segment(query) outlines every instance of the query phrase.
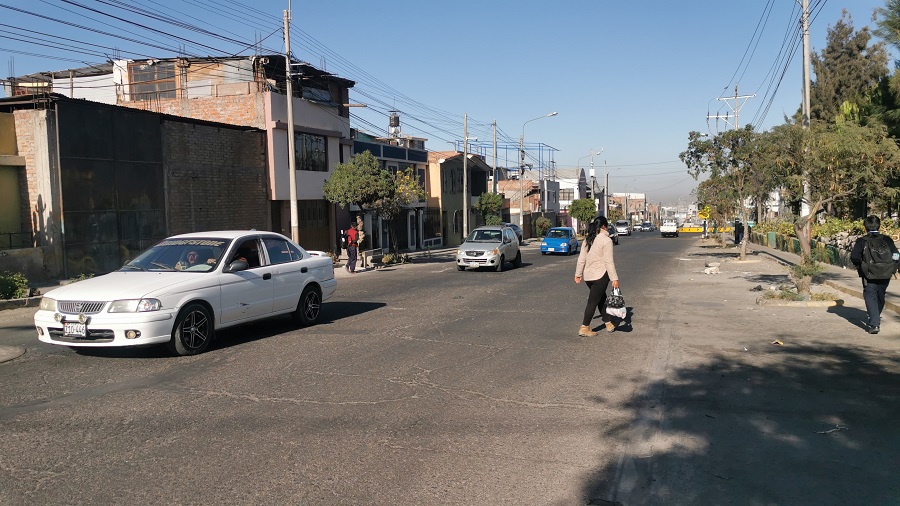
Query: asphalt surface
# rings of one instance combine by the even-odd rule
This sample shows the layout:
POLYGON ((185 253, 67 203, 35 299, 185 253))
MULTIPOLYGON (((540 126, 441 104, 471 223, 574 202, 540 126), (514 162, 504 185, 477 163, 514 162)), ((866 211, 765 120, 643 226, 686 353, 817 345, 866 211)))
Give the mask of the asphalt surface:
POLYGON ((759 291, 786 282, 788 254, 754 246, 746 261, 737 261, 737 250, 685 235, 667 240, 640 233, 622 239, 615 252, 630 317, 617 331, 588 339, 576 336, 586 290, 571 283, 575 257, 537 257, 535 242, 525 247, 525 267, 503 273, 454 272, 449 249, 410 264, 352 274, 338 268, 340 298, 330 304, 324 324, 299 331, 279 322, 231 332, 223 345, 199 357, 176 359, 152 352, 73 355, 69 349, 37 343, 27 319, 28 308, 0 312, 0 326, 34 338, 6 341, 29 352, 0 366, 0 379, 9 387, 0 397, 0 504, 144 501, 174 503, 320 504, 899 504, 900 483, 895 476, 900 437, 895 425, 900 413, 900 316, 886 308, 880 335, 866 334, 863 301, 850 294, 860 286, 854 272, 829 267, 816 291, 833 291, 844 298, 843 306, 758 305, 759 291), (509 332, 499 334, 496 322, 505 320, 509 332), (718 273, 704 273, 711 262, 718 262, 718 273), (411 279, 430 280, 414 288, 411 279))

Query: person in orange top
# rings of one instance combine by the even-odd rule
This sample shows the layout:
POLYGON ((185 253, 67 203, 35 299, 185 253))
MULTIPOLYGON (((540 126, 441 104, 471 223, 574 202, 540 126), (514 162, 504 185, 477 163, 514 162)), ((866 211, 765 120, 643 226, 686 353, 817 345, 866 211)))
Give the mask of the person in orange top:
POLYGON ((609 333, 616 329, 616 324, 611 321, 611 316, 606 313, 606 291, 611 281, 613 288, 619 288, 619 282, 614 263, 613 250, 613 243, 608 234, 609 224, 607 218, 603 216, 599 216, 589 223, 587 234, 578 257, 574 279, 576 284, 580 284, 583 278, 590 291, 579 332, 579 336, 592 337, 597 335, 590 326, 596 309, 600 310, 601 317, 609 333))

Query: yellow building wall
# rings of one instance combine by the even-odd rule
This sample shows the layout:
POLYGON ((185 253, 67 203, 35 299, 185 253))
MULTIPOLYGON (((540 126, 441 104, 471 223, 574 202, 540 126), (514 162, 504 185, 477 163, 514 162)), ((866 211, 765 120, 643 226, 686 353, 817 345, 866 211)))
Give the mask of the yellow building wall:
POLYGON ((16 139, 15 120, 13 114, 9 113, 0 113, 0 155, 9 155, 13 156, 18 155, 16 143, 16 139))
MULTIPOLYGON (((20 168, 8 166, 0 166, 0 233, 5 232, 21 232, 21 206, 19 190, 19 178, 20 168)), ((0 238, 3 242, 6 238, 0 238)))

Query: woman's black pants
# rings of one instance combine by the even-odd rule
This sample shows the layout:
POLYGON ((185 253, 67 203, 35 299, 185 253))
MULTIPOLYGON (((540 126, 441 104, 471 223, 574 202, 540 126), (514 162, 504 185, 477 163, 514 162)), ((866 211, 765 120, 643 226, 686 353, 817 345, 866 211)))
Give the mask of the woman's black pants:
POLYGON ((601 279, 593 281, 586 281, 586 284, 590 291, 584 313, 582 325, 589 327, 594 316, 595 309, 599 309, 601 316, 603 322, 610 321, 606 311, 606 293, 610 280, 607 272, 601 279))

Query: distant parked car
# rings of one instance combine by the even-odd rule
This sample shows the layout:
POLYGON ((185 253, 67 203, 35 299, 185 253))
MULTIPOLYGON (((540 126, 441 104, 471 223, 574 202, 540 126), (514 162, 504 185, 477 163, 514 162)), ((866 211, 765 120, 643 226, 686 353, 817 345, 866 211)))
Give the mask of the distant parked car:
POLYGON ((649 221, 645 221, 641 223, 640 227, 640 231, 645 232, 651 232, 655 230, 655 228, 653 224, 649 221))
POLYGON ((326 255, 308 252, 284 236, 276 233, 255 231, 216 231, 185 234, 168 238, 154 245, 112 273, 72 283, 50 291, 44 295, 34 318, 39 340, 46 343, 75 347, 112 347, 163 344, 175 355, 194 355, 206 350, 215 337, 216 330, 272 316, 289 314, 305 326, 315 323, 320 315, 322 302, 330 298, 337 289, 332 260, 326 255))
POLYGON ((519 267, 521 263, 521 255, 517 238, 512 228, 500 225, 502 226, 485 226, 479 227, 472 231, 463 243, 458 247, 456 255, 456 262, 459 272, 468 268, 490 267, 501 273, 505 262, 512 262, 515 267, 519 267))
POLYGON ((632 230, 631 229, 630 222, 627 220, 617 220, 615 223, 615 229, 619 235, 627 235, 625 236, 631 235, 632 230))
POLYGON ((523 232, 521 228, 517 224, 506 222, 501 224, 512 229, 515 233, 517 237, 519 244, 522 244, 524 240, 523 237, 523 232))
POLYGON ((618 245, 619 243, 619 238, 618 233, 615 226, 609 226, 608 229, 608 234, 614 245, 618 245))
POLYGON ((578 249, 578 241, 575 230, 570 227, 554 227, 549 229, 546 235, 542 240, 540 250, 542 254, 555 253, 559 253, 570 254, 577 253, 578 249))

